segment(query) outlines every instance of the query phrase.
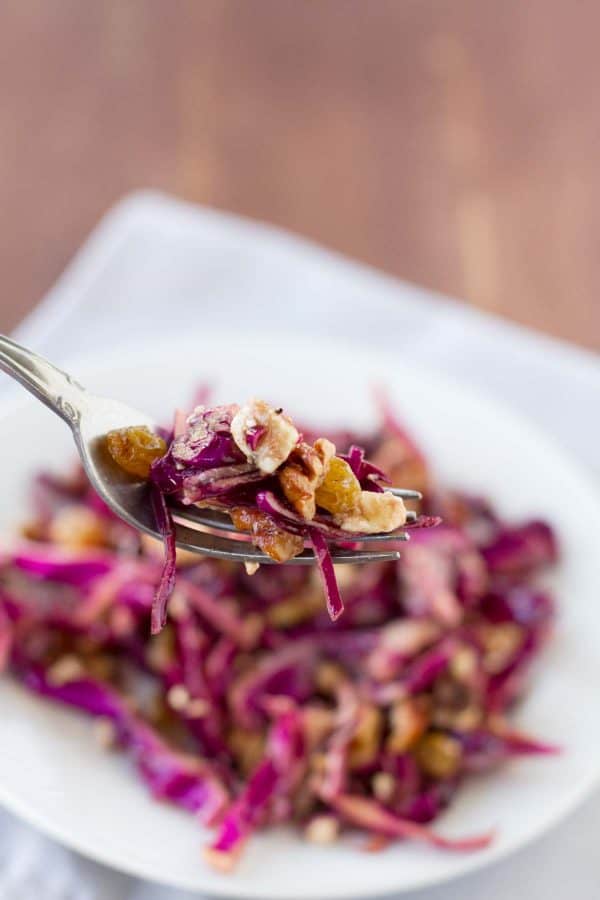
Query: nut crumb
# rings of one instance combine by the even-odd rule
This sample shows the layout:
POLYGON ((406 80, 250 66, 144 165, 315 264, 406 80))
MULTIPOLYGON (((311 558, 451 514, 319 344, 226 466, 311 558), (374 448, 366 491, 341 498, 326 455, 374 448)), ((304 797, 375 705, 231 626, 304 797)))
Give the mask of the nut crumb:
POLYGON ((385 803, 389 802, 393 798, 397 786, 395 777, 388 772, 380 771, 373 776, 371 783, 374 795, 380 802, 385 803))
POLYGON ((320 844, 328 844, 336 841, 339 834, 339 824, 337 819, 330 815, 323 814, 314 817, 307 825, 305 831, 305 836, 309 842, 320 844))
POLYGON ((171 708, 177 711, 184 711, 190 702, 190 695, 186 687, 182 684, 177 684, 172 686, 171 686, 167 693, 167 702, 171 708))
POLYGON ((348 513, 335 516, 335 521, 345 531, 368 534, 392 532, 406 523, 406 510, 402 499, 387 492, 376 492, 362 491, 357 510, 348 513))
POLYGON ((286 463, 277 475, 284 494, 297 513, 307 520, 312 520, 316 512, 316 493, 324 478, 331 461, 335 454, 335 445, 326 439, 320 439, 315 442, 314 446, 302 441, 297 444, 291 452, 286 463))
POLYGON ((59 687, 68 683, 76 681, 85 676, 85 670, 81 661, 75 655, 69 654, 58 658, 48 669, 46 674, 48 682, 55 687, 59 687))
POLYGON ((117 732, 114 724, 107 716, 100 716, 94 720, 92 728, 94 737, 99 746, 106 750, 112 749, 116 745, 117 739, 117 732))

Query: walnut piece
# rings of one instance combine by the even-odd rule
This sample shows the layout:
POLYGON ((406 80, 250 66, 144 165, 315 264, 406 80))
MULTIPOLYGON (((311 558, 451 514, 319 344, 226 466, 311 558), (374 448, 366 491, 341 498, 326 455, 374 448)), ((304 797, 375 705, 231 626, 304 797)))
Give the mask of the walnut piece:
POLYGON ((104 520, 92 510, 80 505, 68 505, 58 511, 51 520, 49 527, 49 537, 51 541, 69 549, 81 549, 102 546, 106 543, 107 531, 104 520))
POLYGON ((380 709, 371 704, 364 703, 360 706, 357 725, 348 748, 348 764, 351 769, 359 769, 370 764, 376 759, 380 744, 384 724, 383 713, 380 709))
POLYGON ((287 461, 278 474, 278 478, 284 494, 297 513, 307 520, 312 520, 316 512, 316 504, 315 495, 317 490, 322 483, 327 469, 335 455, 335 445, 326 439, 322 438, 316 441, 314 446, 302 441, 295 446, 288 457, 287 461))
POLYGON ((408 698, 395 703, 390 712, 390 732, 386 742, 386 748, 390 753, 401 754, 409 750, 422 736, 428 726, 428 717, 425 704, 414 698, 408 698))
POLYGON ((358 533, 369 533, 392 532, 406 523, 406 510, 402 499, 387 492, 376 492, 362 491, 359 499, 358 508, 350 512, 333 516, 336 522, 342 530, 358 533))
POLYGON ((305 829, 305 833, 306 839, 312 843, 323 844, 333 843, 337 840, 339 833, 339 822, 334 816, 326 814, 321 814, 314 817, 307 825, 305 829))
POLYGON ((231 420, 231 433, 235 442, 251 464, 255 465, 264 474, 272 474, 280 465, 286 461, 299 439, 299 435, 290 418, 280 410, 276 410, 264 401, 254 399, 240 408, 231 420))
POLYGON ((234 507, 228 512, 236 528, 241 531, 249 532, 252 536, 253 543, 265 553, 278 562, 283 562, 292 558, 302 552, 304 545, 303 538, 277 527, 270 517, 258 510, 244 507, 234 507))

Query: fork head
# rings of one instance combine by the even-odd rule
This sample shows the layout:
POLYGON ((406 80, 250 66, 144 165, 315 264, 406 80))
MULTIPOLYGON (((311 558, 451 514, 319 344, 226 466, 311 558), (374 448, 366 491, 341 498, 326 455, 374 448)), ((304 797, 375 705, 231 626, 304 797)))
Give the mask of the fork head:
MULTIPOLYGON (((148 483, 128 474, 113 461, 106 448, 106 435, 113 430, 139 424, 156 431, 156 423, 148 415, 125 404, 89 393, 70 376, 39 355, 0 334, 0 368, 19 382, 39 400, 67 422, 71 429, 86 473, 92 485, 101 498, 116 515, 135 528, 156 538, 162 538, 156 527, 148 483)), ((198 529, 208 526, 213 530, 222 528, 217 521, 200 523, 188 515, 175 523, 176 545, 184 549, 233 561, 270 564, 275 562, 246 540, 228 538, 198 529)), ((332 553, 333 562, 354 563, 398 559, 397 551, 344 550, 335 548, 332 553)), ((312 564, 315 558, 312 552, 306 551, 290 560, 289 564, 312 564)))
MULTIPOLYGON (((139 530, 161 540, 161 536, 156 527, 148 483, 125 472, 112 458, 106 448, 106 435, 110 430, 136 425, 144 425, 155 431, 157 426, 149 416, 122 403, 86 393, 85 401, 78 405, 79 415, 72 425, 73 433, 86 474, 100 497, 120 518, 139 530)), ((185 550, 236 562, 271 564, 277 562, 257 548, 235 530, 227 518, 212 510, 178 507, 174 513, 176 545, 185 550), (227 531, 238 537, 226 537, 213 531, 227 531)), ((332 547, 332 559, 337 564, 350 564, 397 560, 400 554, 395 550, 351 550, 332 547)), ((315 562, 314 552, 307 550, 283 564, 309 565, 315 562)), ((386 536, 387 540, 404 540, 405 536, 386 536)))

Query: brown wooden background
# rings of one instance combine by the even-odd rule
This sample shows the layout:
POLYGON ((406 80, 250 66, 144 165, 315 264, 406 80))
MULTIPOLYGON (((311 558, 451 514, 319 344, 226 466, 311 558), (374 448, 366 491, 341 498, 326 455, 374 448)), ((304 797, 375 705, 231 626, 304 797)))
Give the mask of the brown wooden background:
POLYGON ((5 0, 0 5, 0 329, 10 329, 46 290, 103 211, 129 189, 151 185, 191 199, 278 223, 389 271, 600 350, 600 98, 600 3, 594 0, 224 0, 5 0))

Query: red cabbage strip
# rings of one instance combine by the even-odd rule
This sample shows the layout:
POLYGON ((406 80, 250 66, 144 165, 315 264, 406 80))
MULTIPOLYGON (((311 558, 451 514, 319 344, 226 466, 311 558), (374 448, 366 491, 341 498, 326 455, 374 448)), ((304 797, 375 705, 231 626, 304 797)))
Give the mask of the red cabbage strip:
POLYGON ((182 476, 181 501, 185 504, 190 504, 203 500, 221 496, 258 481, 264 481, 265 475, 252 466, 246 464, 226 467, 221 467, 200 472, 193 472, 182 476))
POLYGON ((206 707, 206 712, 201 715, 190 716, 186 708, 181 711, 181 716, 187 728, 200 742, 203 749, 212 756, 227 752, 224 736, 223 716, 211 692, 205 673, 206 652, 209 642, 207 635, 203 633, 193 616, 188 614, 174 621, 177 639, 176 646, 178 651, 180 675, 192 701, 199 698, 206 707))
POLYGON ((0 597, 0 673, 5 669, 9 661, 12 646, 13 636, 13 624, 6 611, 3 603, 0 597))
POLYGON ((204 671, 205 652, 209 642, 207 635, 203 633, 193 616, 188 613, 176 619, 175 626, 177 641, 177 649, 183 677, 183 682, 191 697, 209 698, 210 694, 204 671))
POLYGON ((491 572, 505 574, 522 574, 556 561, 558 557, 558 548, 556 538, 551 528, 544 522, 534 520, 522 526, 500 529, 492 542, 480 550, 491 572))
POLYGON ((346 821, 353 825, 390 837, 420 841, 446 850, 467 851, 482 849, 488 846, 494 837, 492 832, 477 836, 459 839, 445 838, 429 828, 393 814, 375 801, 359 795, 342 794, 335 797, 324 798, 346 821))
POLYGON ((180 582, 182 589, 191 605, 200 615, 207 622, 220 633, 227 636, 239 647, 248 648, 253 644, 256 638, 255 622, 249 618, 244 619, 233 611, 229 606, 215 598, 211 593, 194 584, 188 579, 181 578, 180 582))
POLYGON ((538 740, 518 732, 509 730, 497 733, 483 729, 478 729, 474 731, 456 734, 463 747, 463 763, 466 770, 473 771, 484 771, 493 767, 511 757, 525 755, 553 755, 561 752, 559 747, 538 740))
POLYGON ((224 871, 229 871, 235 863, 246 840, 266 816, 266 808, 275 791, 278 778, 278 773, 272 760, 266 758, 250 777, 241 794, 229 810, 219 828, 217 838, 210 847, 205 848, 204 855, 207 861, 214 867, 224 871))
POLYGON ((37 579, 56 581, 82 588, 86 587, 96 579, 105 575, 115 567, 115 559, 106 553, 90 552, 84 555, 51 549, 34 544, 22 544, 11 558, 15 567, 37 579))
POLYGON ((213 647, 208 653, 205 666, 206 676, 212 695, 220 700, 225 694, 229 686, 232 675, 232 667, 238 651, 237 645, 229 637, 223 636, 217 640, 213 647))
POLYGON ((451 638, 442 640, 434 647, 417 658, 411 665, 403 680, 405 686, 408 692, 412 694, 420 693, 430 687, 434 680, 445 670, 455 654, 456 644, 451 638))
POLYGON ((285 709, 275 721, 270 731, 264 760, 257 767, 238 798, 230 808, 219 827, 216 839, 205 851, 206 860, 216 868, 227 871, 234 865, 245 842, 256 828, 268 819, 272 801, 278 796, 288 796, 297 786, 305 771, 306 761, 301 715, 294 706, 285 709))
MULTIPOLYGON (((90 625, 101 617, 111 606, 120 601, 121 592, 128 586, 135 587, 135 594, 138 599, 143 595, 144 587, 148 588, 156 583, 158 568, 147 561, 131 559, 129 558, 122 561, 111 571, 92 585, 87 595, 83 597, 73 613, 73 622, 82 627, 90 625)), ((146 607, 143 603, 142 609, 146 607)))
POLYGON ((336 621, 343 612, 344 606, 337 583, 335 572, 328 545, 323 535, 316 528, 309 528, 309 534, 322 580, 326 597, 327 608, 332 621, 336 621))
POLYGON ((113 723, 119 743, 130 752, 141 775, 155 797, 169 801, 199 815, 205 824, 211 824, 224 808, 228 799, 227 791, 209 763, 198 756, 189 756, 173 749, 144 721, 132 711, 127 701, 112 688, 100 681, 87 677, 57 685, 49 681, 41 666, 28 666, 20 673, 26 686, 34 691, 64 704, 78 708, 92 715, 105 717, 113 723))
POLYGON ((325 770, 319 789, 322 796, 328 798, 339 795, 346 789, 348 773, 348 751, 358 723, 359 701, 355 688, 350 681, 342 683, 337 692, 338 707, 337 714, 337 725, 327 744, 325 759, 325 770))
POLYGON ((166 623, 167 613, 167 602, 174 588, 176 571, 176 550, 175 527, 163 493, 155 484, 150 483, 150 494, 157 528, 163 538, 165 553, 164 565, 158 586, 153 601, 151 613, 151 632, 154 636, 160 632, 166 623))
POLYGON ((308 640, 295 642, 271 653, 264 655, 254 667, 238 676, 229 689, 228 703, 233 720, 243 727, 252 728, 259 726, 263 719, 261 701, 267 694, 289 696, 300 703, 309 697, 312 686, 312 674, 316 651, 308 640))
POLYGON ((419 515, 414 522, 406 522, 402 527, 403 530, 415 530, 420 529, 437 528, 443 521, 440 516, 435 516, 419 515))
POLYGON ((266 426, 256 426, 250 429, 246 433, 246 440, 251 450, 256 451, 261 439, 267 431, 266 426))
POLYGON ((390 480, 387 476, 385 472, 373 464, 365 460, 365 452, 363 448, 353 444, 349 449, 347 454, 339 454, 340 458, 347 462, 363 488, 368 487, 383 490, 379 485, 373 483, 379 481, 389 484, 390 480))

